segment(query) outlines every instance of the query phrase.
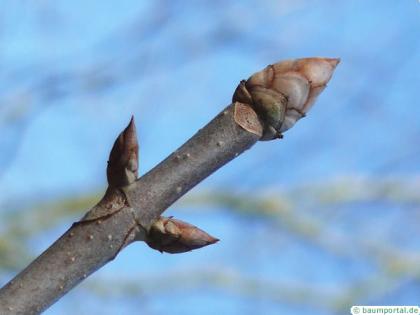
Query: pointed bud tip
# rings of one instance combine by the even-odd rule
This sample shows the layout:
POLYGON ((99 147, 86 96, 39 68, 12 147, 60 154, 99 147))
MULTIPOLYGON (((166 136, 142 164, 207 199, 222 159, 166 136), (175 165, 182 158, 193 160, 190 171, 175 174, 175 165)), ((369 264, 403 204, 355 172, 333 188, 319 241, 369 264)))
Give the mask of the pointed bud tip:
POLYGON ((210 236, 211 238, 212 239, 207 242, 208 244, 209 245, 214 244, 220 241, 220 239, 212 237, 213 236, 210 236))
POLYGON ((134 115, 132 115, 129 123, 126 128, 126 130, 135 130, 136 126, 135 125, 134 115))
POLYGON ((110 153, 107 169, 107 178, 109 186, 116 187, 122 187, 132 183, 137 179, 138 171, 138 144, 134 116, 131 116, 130 122, 127 126, 119 135, 115 141, 110 153))
POLYGON ((132 115, 129 123, 123 132, 123 135, 127 142, 127 143, 130 147, 131 148, 138 150, 138 148, 136 148, 138 145, 137 139, 137 135, 134 117, 132 115))
POLYGON ((323 58, 334 68, 340 63, 341 59, 339 58, 323 58))

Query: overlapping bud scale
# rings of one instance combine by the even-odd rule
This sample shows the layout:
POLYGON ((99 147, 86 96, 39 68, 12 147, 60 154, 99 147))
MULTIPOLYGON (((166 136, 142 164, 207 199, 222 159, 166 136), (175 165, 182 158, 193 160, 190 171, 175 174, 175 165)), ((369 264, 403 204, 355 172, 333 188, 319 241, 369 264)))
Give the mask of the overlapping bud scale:
POLYGON ((314 103, 317 97, 323 90, 333 74, 335 68, 339 62, 339 59, 327 58, 303 58, 305 59, 288 60, 267 66, 265 69, 254 74, 245 81, 241 81, 236 90, 233 97, 233 102, 238 102, 248 104, 257 112, 264 125, 264 130, 261 140, 269 140, 281 137, 281 133, 291 128, 300 118, 304 117, 314 103))

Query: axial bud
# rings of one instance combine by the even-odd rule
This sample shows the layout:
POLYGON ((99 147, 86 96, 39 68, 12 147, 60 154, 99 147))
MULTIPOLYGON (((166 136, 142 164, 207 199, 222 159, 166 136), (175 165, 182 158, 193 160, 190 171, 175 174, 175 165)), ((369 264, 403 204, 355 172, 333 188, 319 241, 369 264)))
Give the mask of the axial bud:
POLYGON ((151 227, 147 235, 146 240, 148 246, 161 252, 174 253, 183 253, 209 245, 217 242, 218 240, 195 226, 177 219, 164 217, 160 217, 151 227))
POLYGON ((129 124, 116 140, 111 151, 107 168, 107 179, 110 187, 122 187, 130 184, 136 180, 138 175, 138 145, 134 120, 134 117, 132 117, 129 124))
POLYGON ((300 118, 304 117, 319 95, 326 86, 332 75, 335 68, 339 62, 339 59, 321 58, 303 58, 305 59, 288 60, 270 65, 263 70, 254 74, 247 80, 240 83, 233 96, 233 102, 239 102, 250 105, 258 114, 264 125, 264 130, 261 140, 269 140, 281 137, 281 133, 291 128, 300 118))

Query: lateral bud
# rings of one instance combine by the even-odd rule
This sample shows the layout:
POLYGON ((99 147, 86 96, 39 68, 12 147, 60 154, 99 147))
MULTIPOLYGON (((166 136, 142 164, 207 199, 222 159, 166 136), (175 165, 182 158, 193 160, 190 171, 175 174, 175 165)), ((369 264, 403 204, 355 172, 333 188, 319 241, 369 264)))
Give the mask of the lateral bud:
POLYGON ((317 97, 323 90, 330 79, 336 67, 340 60, 332 58, 304 58, 302 59, 288 60, 267 66, 265 69, 254 74, 246 80, 242 80, 236 89, 232 99, 233 103, 237 102, 250 105, 257 113, 264 126, 264 130, 260 140, 269 140, 282 137, 282 133, 292 127, 300 118, 304 117, 314 103, 317 97))
POLYGON ((132 117, 129 124, 117 138, 112 148, 109 158, 107 169, 107 178, 109 187, 121 187, 126 186, 132 183, 137 179, 138 173, 138 150, 139 148, 136 133, 136 129, 134 121, 134 117, 132 117))
POLYGON ((146 242, 152 249, 173 254, 186 252, 216 243, 218 239, 213 237, 207 233, 195 226, 180 220, 175 219, 171 217, 160 217, 151 227, 146 237, 146 242))

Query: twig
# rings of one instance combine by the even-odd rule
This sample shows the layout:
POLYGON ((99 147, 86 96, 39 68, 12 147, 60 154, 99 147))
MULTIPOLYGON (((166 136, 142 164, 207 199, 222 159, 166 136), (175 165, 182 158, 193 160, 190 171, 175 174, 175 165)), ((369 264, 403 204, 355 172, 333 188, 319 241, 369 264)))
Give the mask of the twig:
POLYGON ((231 104, 181 147, 144 176, 136 180, 137 168, 137 143, 133 121, 117 139, 112 150, 107 171, 109 187, 104 197, 81 221, 76 223, 48 249, 5 286, 0 291, 0 314, 39 314, 88 276, 114 258, 122 248, 136 240, 146 241, 151 247, 168 252, 181 252, 213 243, 217 240, 195 227, 184 222, 160 217, 163 211, 202 180, 252 146, 260 139, 267 140, 277 138, 305 114, 317 96, 329 80, 337 63, 337 59, 309 58, 275 64, 255 74, 238 86, 231 104))

